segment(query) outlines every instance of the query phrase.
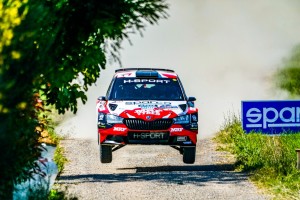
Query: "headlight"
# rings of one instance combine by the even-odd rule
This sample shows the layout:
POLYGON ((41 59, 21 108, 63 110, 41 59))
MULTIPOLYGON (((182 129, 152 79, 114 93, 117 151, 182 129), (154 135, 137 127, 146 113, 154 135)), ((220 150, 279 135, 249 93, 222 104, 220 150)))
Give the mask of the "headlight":
POLYGON ((174 118, 174 124, 186 124, 190 123, 190 115, 184 115, 182 116, 181 116, 174 118))
POLYGON ((106 117, 107 123, 117 124, 120 123, 123 123, 123 118, 115 115, 109 114, 108 113, 106 117))

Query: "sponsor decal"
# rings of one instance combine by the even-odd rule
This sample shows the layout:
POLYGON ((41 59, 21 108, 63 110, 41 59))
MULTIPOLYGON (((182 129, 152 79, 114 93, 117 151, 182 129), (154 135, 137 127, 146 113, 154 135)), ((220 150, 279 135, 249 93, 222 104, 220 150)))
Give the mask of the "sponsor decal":
POLYGON ((170 132, 182 132, 183 130, 183 128, 171 128, 170 132))
POLYGON ((137 106, 143 109, 153 109, 159 107, 157 105, 153 104, 141 104, 137 106))
POLYGON ((272 134, 275 133, 281 133, 286 131, 299 132, 300 130, 300 101, 243 101, 242 104, 243 129, 248 133, 252 131, 272 134))
POLYGON ((102 113, 99 113, 98 115, 98 119, 99 121, 103 121, 104 120, 104 116, 106 116, 102 113))
POLYGON ((187 136, 178 136, 177 139, 178 143, 179 142, 187 141, 187 136))
POLYGON ((135 105, 139 106, 146 105, 171 105, 171 102, 167 102, 155 101, 137 101, 131 102, 132 101, 128 102, 125 102, 125 105, 135 105))
POLYGON ((135 110, 135 113, 138 115, 158 115, 159 117, 161 110, 150 110, 142 109, 140 110, 135 110))
POLYGON ((190 129, 195 130, 199 129, 198 128, 198 123, 191 123, 190 125, 190 129))
POLYGON ((114 127, 113 131, 117 131, 124 132, 126 129, 127 128, 119 127, 114 127))
POLYGON ((164 139, 164 134, 160 133, 133 133, 132 137, 134 138, 132 139, 153 139, 151 140, 156 139, 164 139))
POLYGON ((98 123, 98 128, 106 128, 105 124, 98 123))
POLYGON ((192 121, 197 122, 198 121, 197 116, 198 115, 191 115, 192 119, 192 121))
POLYGON ((168 105, 162 105, 158 107, 162 109, 167 109, 178 108, 178 106, 174 106, 170 104, 166 104, 168 105))
POLYGON ((171 82, 170 80, 162 79, 127 79, 129 80, 124 79, 124 83, 163 83, 167 84, 171 82))
POLYGON ((125 102, 125 105, 135 105, 139 107, 139 108, 146 109, 152 109, 156 108, 165 109, 174 109, 178 108, 178 105, 172 105, 172 103, 170 102, 158 102, 146 101, 144 102, 125 102))

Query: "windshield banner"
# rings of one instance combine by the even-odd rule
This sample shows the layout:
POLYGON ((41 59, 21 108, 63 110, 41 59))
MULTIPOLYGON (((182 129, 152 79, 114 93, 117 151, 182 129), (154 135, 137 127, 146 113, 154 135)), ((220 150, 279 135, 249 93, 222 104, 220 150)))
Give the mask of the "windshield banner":
POLYGON ((300 101, 242 101, 242 123, 243 129, 246 133, 255 132, 260 132, 268 134, 276 134, 294 132, 300 132, 300 101))

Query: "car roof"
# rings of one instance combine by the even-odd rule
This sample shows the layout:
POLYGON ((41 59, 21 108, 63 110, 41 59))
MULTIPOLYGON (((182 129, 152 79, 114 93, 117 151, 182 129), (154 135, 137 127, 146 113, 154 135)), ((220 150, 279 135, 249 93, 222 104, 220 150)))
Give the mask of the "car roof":
POLYGON ((118 78, 122 78, 126 77, 131 78, 177 78, 178 76, 175 72, 175 71, 170 69, 154 68, 123 68, 115 70, 115 77, 118 78))

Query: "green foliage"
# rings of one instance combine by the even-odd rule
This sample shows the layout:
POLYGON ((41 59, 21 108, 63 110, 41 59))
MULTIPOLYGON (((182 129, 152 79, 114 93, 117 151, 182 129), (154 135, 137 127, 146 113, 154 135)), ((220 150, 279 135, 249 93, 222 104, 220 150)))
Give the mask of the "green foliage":
POLYGON ((251 176, 251 180, 255 182, 258 186, 263 188, 267 191, 272 194, 277 198, 274 199, 299 199, 300 181, 300 172, 296 171, 290 173, 285 176, 278 174, 271 168, 263 168, 256 170, 254 174, 251 176))
POLYGON ((76 197, 67 195, 65 191, 61 191, 57 189, 53 189, 50 192, 49 196, 48 194, 48 200, 78 200, 78 198, 76 197))
POLYGON ((159 19, 166 16, 165 10, 167 7, 162 0, 140 0, 136 1, 118 0, 89 0, 87 3, 79 0, 69 0, 67 1, 48 1, 44 4, 31 2, 30 8, 38 11, 29 13, 25 20, 19 28, 24 32, 32 25, 32 21, 36 21, 41 22, 32 29, 37 30, 36 35, 32 38, 35 45, 37 55, 36 60, 39 64, 38 76, 34 78, 35 87, 41 89, 47 98, 47 103, 55 105, 56 109, 61 113, 69 109, 75 113, 77 110, 77 100, 79 97, 85 104, 86 100, 85 92, 92 83, 95 83, 100 74, 100 69, 104 69, 106 64, 106 55, 110 54, 116 56, 120 47, 120 43, 123 39, 128 38, 128 32, 139 31, 145 27, 145 21, 153 23, 159 19), (80 75, 84 76, 80 83, 74 80, 80 75), (39 19, 36 18, 38 12, 39 19), (58 7, 56 3, 60 3, 58 7))
POLYGON ((64 151, 63 147, 62 147, 58 145, 55 151, 54 158, 54 160, 58 168, 58 173, 61 173, 64 168, 64 166, 67 161, 67 160, 63 153, 64 153, 64 151))
POLYGON ((292 54, 289 59, 286 60, 283 68, 277 72, 276 77, 276 79, 278 87, 289 92, 291 95, 298 96, 300 95, 300 81, 299 83, 300 75, 300 44, 293 49, 292 54))
POLYGON ((85 103, 87 99, 85 93, 90 85, 97 81, 101 70, 105 68, 107 57, 112 55, 117 59, 119 49, 121 41, 128 38, 130 32, 142 32, 147 22, 152 24, 167 16, 166 12, 167 6, 164 0, 90 0, 86 1, 76 0, 54 0, 50 1, 18 0, 5 0, 0 3, 0 117, 0 148, 2 161, 0 163, 0 199, 9 199, 13 184, 27 179, 30 175, 28 169, 36 168, 34 161, 39 157, 41 149, 38 142, 43 124, 38 117, 41 107, 36 106, 36 100, 35 93, 42 93, 45 104, 55 106, 59 113, 63 113, 67 110, 77 112, 77 99, 85 103), (82 75, 82 80, 76 80, 82 75))
POLYGON ((297 158, 295 150, 300 147, 300 133, 296 133, 290 134, 286 133, 279 136, 271 136, 258 133, 252 133, 248 134, 244 133, 241 125, 241 121, 238 117, 234 116, 227 120, 223 128, 215 138, 218 143, 225 145, 221 150, 227 150, 235 155, 237 167, 241 170, 254 172, 252 179, 263 185, 265 187, 270 188, 271 191, 277 194, 278 192, 284 195, 288 195, 292 196, 297 194, 300 189, 299 179, 300 181, 300 173, 296 168, 297 158), (281 190, 278 188, 286 188, 281 190))
MULTIPOLYGON (((58 168, 58 174, 60 174, 64 168, 65 163, 67 162, 67 158, 64 155, 64 149, 60 144, 60 142, 63 138, 56 133, 54 128, 53 119, 51 118, 54 112, 53 108, 51 113, 47 115, 46 121, 44 129, 46 130, 47 134, 48 142, 49 140, 50 144, 57 146, 56 147, 54 154, 54 158, 53 159, 56 164, 58 168)), ((43 114, 50 112, 50 110, 46 110, 48 111, 43 112, 43 114)))
POLYGON ((48 200, 61 200, 65 199, 65 194, 63 192, 55 190, 51 190, 49 196, 48 195, 48 200))
POLYGON ((64 192, 56 190, 51 190, 49 196, 48 195, 48 200, 62 200, 66 199, 65 194, 64 192))

